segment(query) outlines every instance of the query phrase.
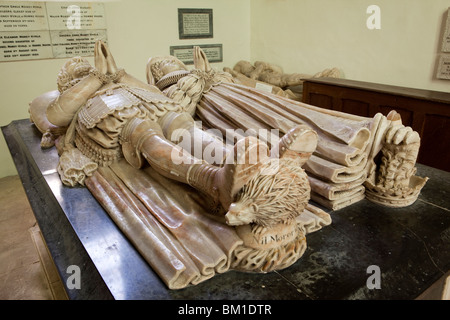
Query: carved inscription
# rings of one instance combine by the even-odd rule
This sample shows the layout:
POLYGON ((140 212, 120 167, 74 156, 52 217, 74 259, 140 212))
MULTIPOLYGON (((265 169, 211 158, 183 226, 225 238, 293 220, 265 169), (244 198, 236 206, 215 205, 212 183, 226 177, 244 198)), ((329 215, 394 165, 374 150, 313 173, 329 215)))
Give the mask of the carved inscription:
POLYGON ((450 7, 447 12, 447 18, 445 24, 445 28, 443 38, 442 47, 442 51, 445 52, 450 52, 450 7))
POLYGON ((438 71, 437 77, 440 79, 450 80, 450 55, 442 55, 440 58, 439 62, 438 71))
POLYGON ((183 30, 186 35, 203 34, 209 34, 210 32, 209 18, 209 14, 205 13, 187 13, 183 15, 183 30))
POLYGON ((296 239, 299 235, 299 231, 295 223, 291 224, 279 224, 273 227, 267 228, 263 228, 253 227, 249 225, 235 227, 240 237, 243 239, 245 246, 257 249, 265 250, 279 247, 283 246, 296 239))
POLYGON ((210 38, 214 37, 213 36, 213 22, 212 9, 189 9, 180 8, 178 11, 178 16, 179 38, 182 39, 210 38))
POLYGON ((292 241, 295 238, 296 234, 295 230, 291 230, 286 233, 280 233, 264 235, 263 237, 254 237, 255 242, 257 242, 262 246, 275 244, 277 246, 284 243, 292 241))
POLYGON ((77 56, 93 56, 95 40, 102 40, 106 42, 106 26, 103 3, 85 3, 81 2, 67 3, 63 2, 3 1, 0 5, 0 61, 11 61, 37 59, 62 58, 77 56))

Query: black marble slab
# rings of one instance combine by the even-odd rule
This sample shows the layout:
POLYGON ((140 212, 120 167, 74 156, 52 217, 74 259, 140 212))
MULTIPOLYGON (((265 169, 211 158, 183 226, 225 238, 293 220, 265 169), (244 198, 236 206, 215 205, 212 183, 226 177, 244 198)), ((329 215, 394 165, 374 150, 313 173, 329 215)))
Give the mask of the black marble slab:
POLYGON ((303 257, 289 268, 267 274, 255 274, 231 271, 220 275, 198 285, 179 290, 169 290, 135 249, 85 187, 68 188, 62 185, 56 170, 58 156, 54 148, 46 150, 40 148, 40 134, 28 119, 14 121, 2 130, 38 223, 64 284, 71 282, 67 268, 73 264, 81 268, 81 289, 65 289, 71 299, 137 299, 170 300, 185 299, 202 300, 303 300, 348 299, 415 299, 450 270, 450 173, 418 164, 418 174, 430 178, 417 201, 409 207, 396 209, 384 207, 365 200, 337 211, 329 211, 333 221, 331 225, 307 236, 308 247, 303 257), (380 289, 368 289, 367 282, 372 273, 368 270, 369 266, 377 266, 380 271, 380 289))

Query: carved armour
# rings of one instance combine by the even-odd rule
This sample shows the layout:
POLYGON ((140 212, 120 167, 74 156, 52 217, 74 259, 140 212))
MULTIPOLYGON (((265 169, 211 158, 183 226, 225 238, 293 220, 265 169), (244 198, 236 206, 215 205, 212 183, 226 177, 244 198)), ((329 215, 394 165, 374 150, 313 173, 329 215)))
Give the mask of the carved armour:
POLYGON ((74 140, 76 146, 83 154, 101 166, 107 166, 122 157, 120 137, 122 129, 129 119, 135 118, 148 119, 156 121, 169 111, 180 112, 181 107, 165 96, 159 93, 139 88, 131 87, 124 85, 115 85, 113 87, 103 90, 87 101, 86 105, 81 108, 78 114, 76 125, 76 134, 74 140))
POLYGON ((101 91, 87 102, 85 106, 80 111, 78 116, 79 122, 89 129, 94 127, 102 120, 115 111, 133 107, 145 103, 150 104, 145 106, 156 115, 151 119, 155 121, 167 111, 177 111, 178 108, 173 101, 162 94, 138 88, 133 88, 123 85, 117 85, 117 86, 101 91))

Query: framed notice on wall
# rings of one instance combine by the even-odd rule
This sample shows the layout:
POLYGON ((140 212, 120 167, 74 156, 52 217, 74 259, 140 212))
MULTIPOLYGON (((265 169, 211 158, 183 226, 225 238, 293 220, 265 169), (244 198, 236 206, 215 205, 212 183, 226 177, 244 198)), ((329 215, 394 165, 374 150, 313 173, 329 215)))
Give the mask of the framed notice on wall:
POLYGON ((178 8, 178 15, 179 37, 181 39, 190 39, 209 38, 213 38, 213 13, 212 9, 198 9, 178 8))

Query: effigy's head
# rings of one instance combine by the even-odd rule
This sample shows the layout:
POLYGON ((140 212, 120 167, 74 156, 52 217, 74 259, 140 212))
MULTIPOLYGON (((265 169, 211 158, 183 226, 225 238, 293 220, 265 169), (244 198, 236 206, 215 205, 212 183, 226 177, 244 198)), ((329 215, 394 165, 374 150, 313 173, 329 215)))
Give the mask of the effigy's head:
POLYGON ((302 213, 310 198, 310 185, 306 174, 296 161, 281 159, 277 159, 277 168, 276 173, 264 174, 260 174, 254 177, 249 183, 244 186, 238 194, 235 202, 231 204, 226 216, 227 223, 235 226, 254 223, 263 227, 269 227, 283 223, 288 224, 294 221, 295 218, 302 213))
POLYGON ((249 61, 242 60, 235 64, 235 65, 233 68, 234 71, 241 73, 247 76, 249 76, 251 72, 255 70, 255 66, 250 63, 249 61))
POLYGON ((92 68, 89 62, 85 59, 81 57, 74 57, 67 61, 62 67, 57 77, 57 84, 59 92, 61 93, 73 86, 81 80, 88 75, 92 68))
POLYGON ((176 71, 187 71, 186 65, 177 58, 173 56, 159 56, 150 58, 147 64, 147 80, 149 84, 154 84, 160 80, 161 78, 170 73, 176 71))

